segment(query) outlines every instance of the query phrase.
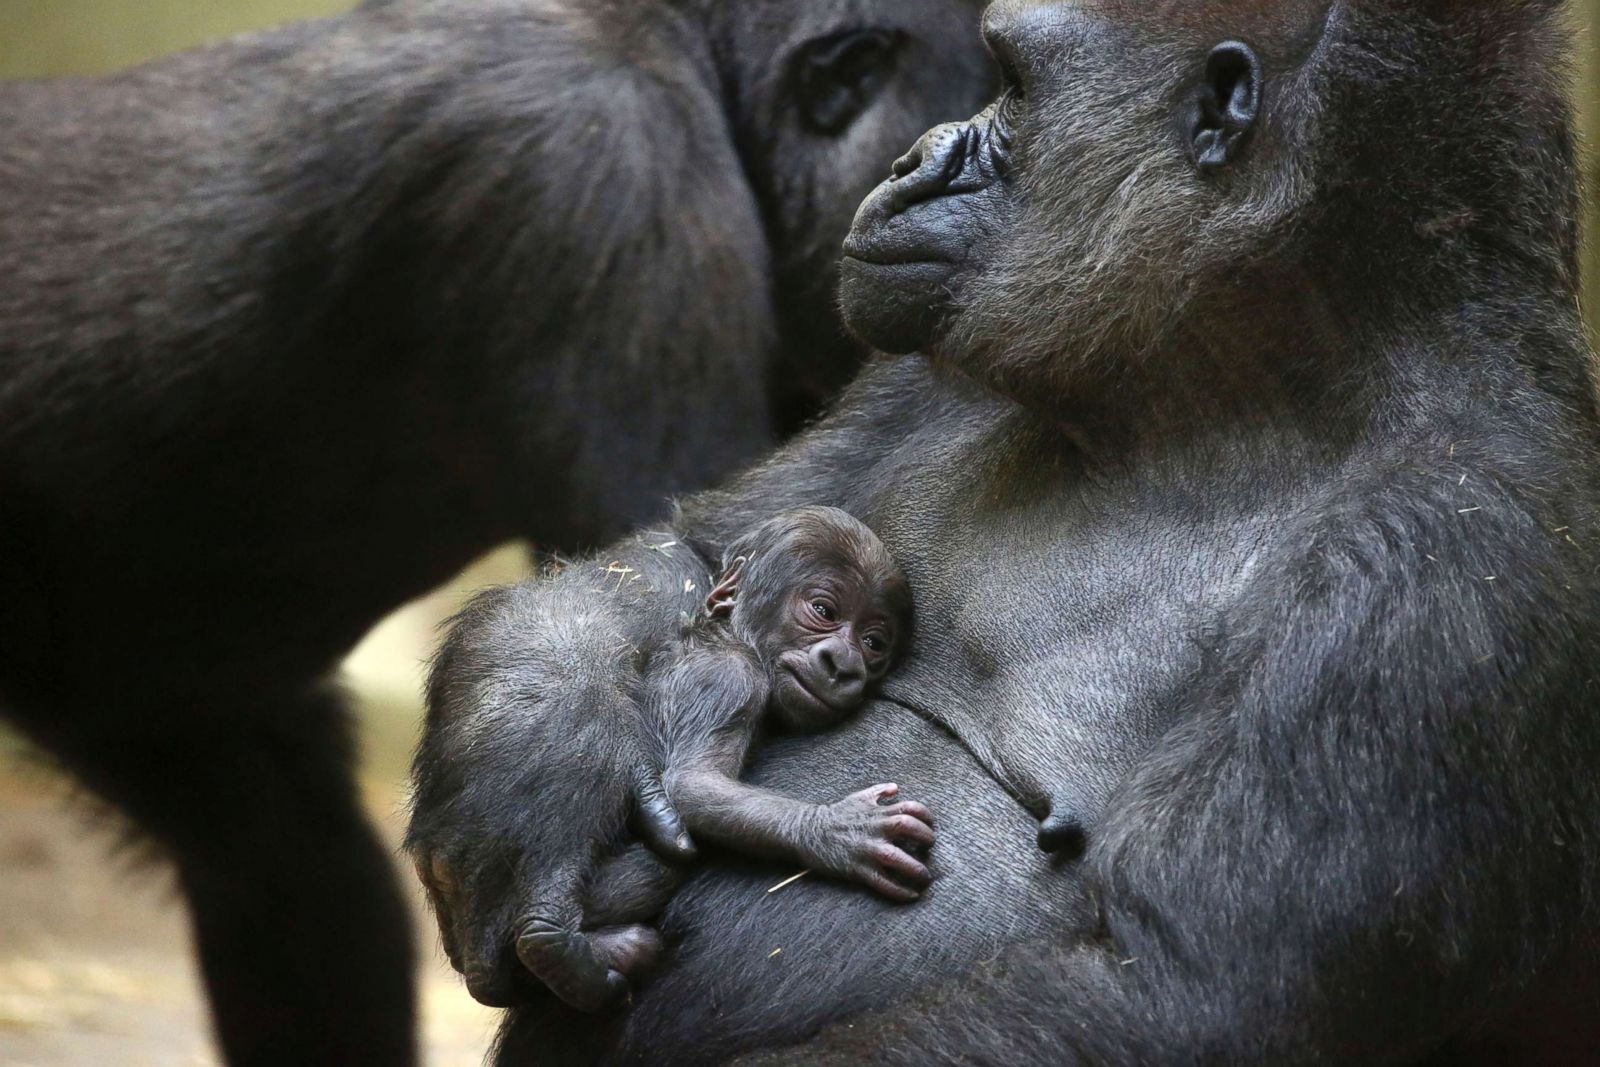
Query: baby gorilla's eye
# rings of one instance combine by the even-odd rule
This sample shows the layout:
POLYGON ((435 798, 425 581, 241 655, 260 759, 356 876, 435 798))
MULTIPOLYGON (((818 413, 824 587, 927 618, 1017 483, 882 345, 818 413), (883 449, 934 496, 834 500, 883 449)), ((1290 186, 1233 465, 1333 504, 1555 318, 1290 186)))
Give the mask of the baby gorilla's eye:
POLYGON ((875 654, 881 655, 887 651, 888 647, 886 640, 882 636, 875 634, 869 634, 863 639, 863 643, 867 650, 875 654))
POLYGON ((832 605, 823 600, 814 600, 811 604, 811 611, 824 621, 832 622, 836 617, 836 613, 832 605))

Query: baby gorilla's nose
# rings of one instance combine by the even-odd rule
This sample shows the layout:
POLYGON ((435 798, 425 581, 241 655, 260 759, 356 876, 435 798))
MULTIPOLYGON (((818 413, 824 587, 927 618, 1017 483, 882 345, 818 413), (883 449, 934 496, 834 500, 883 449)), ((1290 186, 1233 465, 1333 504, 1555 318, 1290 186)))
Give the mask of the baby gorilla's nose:
POLYGON ((832 700, 840 704, 851 704, 860 699, 864 691, 866 674, 864 660, 852 643, 841 638, 834 637, 817 645, 814 656, 822 674, 827 679, 832 700))

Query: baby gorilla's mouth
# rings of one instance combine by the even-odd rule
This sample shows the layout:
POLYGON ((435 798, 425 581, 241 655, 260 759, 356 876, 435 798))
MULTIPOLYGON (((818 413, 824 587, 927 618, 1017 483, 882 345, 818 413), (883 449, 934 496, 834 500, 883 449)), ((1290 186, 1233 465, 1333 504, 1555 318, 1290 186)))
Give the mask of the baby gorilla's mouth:
POLYGON ((832 711, 838 710, 831 702, 819 695, 800 670, 785 663, 784 668, 794 684, 806 697, 820 708, 832 711))

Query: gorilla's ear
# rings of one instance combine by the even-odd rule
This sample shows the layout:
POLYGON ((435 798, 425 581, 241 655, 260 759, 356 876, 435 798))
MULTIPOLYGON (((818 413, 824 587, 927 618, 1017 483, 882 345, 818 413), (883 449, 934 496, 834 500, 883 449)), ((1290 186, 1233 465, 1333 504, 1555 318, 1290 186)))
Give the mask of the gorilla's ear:
POLYGON ((717 584, 708 595, 705 602, 706 611, 711 618, 727 618, 732 614, 747 563, 747 558, 739 555, 729 563, 717 584))
POLYGON ((1191 108, 1190 143, 1197 168, 1204 173, 1213 173, 1225 167, 1237 158, 1257 124, 1262 105, 1262 78, 1260 62, 1252 48, 1242 42, 1228 41, 1215 46, 1208 57, 1203 77, 1193 91, 1191 108))

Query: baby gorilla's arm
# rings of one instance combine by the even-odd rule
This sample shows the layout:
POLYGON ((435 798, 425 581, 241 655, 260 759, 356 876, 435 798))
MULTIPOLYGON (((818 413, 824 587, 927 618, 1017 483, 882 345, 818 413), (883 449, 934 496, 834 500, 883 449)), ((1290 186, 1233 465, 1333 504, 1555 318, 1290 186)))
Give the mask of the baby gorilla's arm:
POLYGON ((714 759, 690 761, 668 769, 665 782, 668 793, 692 835, 740 852, 796 861, 807 868, 864 884, 891 900, 915 901, 931 879, 930 871, 905 846, 929 846, 934 840, 931 815, 922 804, 893 800, 899 788, 892 784, 873 786, 831 804, 811 804, 743 783, 723 772, 714 759))
POLYGON ((660 720, 664 752, 663 787, 690 834, 698 841, 713 843, 743 853, 796 861, 810 869, 863 883, 893 900, 914 901, 930 881, 929 870, 906 849, 933 843, 930 812, 918 803, 892 800, 899 790, 896 785, 877 785, 830 804, 812 804, 738 781, 760 722, 766 714, 772 686, 753 653, 731 643, 693 650, 661 681, 660 720))

